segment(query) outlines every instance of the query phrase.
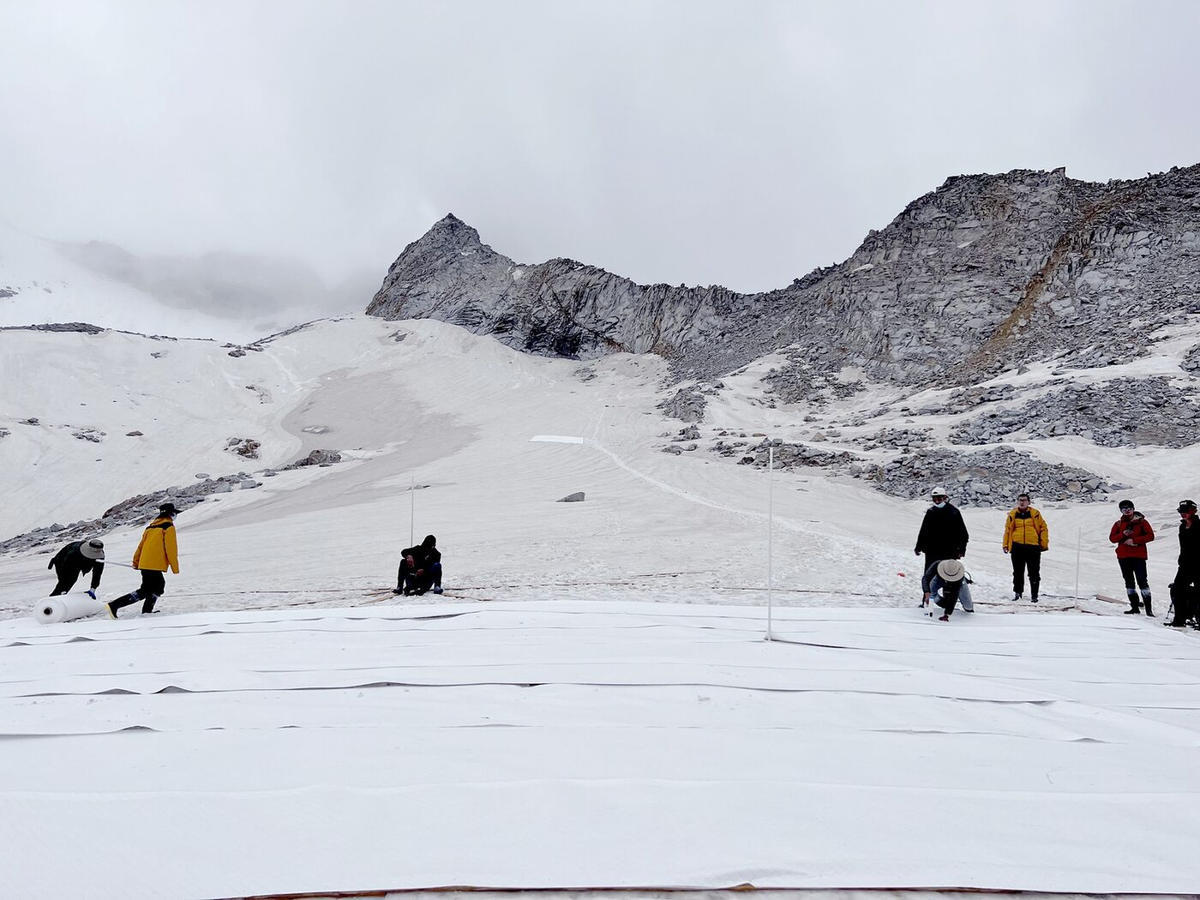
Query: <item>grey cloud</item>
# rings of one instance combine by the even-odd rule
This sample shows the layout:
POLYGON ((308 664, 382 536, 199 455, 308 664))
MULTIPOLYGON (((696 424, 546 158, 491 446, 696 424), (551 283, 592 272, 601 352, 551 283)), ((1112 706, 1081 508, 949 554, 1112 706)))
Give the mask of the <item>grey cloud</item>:
POLYGON ((217 251, 297 260, 296 268, 332 285, 369 270, 379 280, 398 251, 448 211, 471 223, 498 251, 524 262, 569 255, 647 282, 721 283, 745 292, 772 287, 850 254, 869 228, 881 228, 910 201, 952 174, 1065 165, 1074 178, 1134 177, 1200 159, 1200 121, 1190 42, 1200 23, 1200 3, 866 2, 855 3, 561 2, 67 2, 49 3, 0 2, 0 30, 11 37, 0 79, 0 214, 27 230, 70 242, 109 241, 144 257, 199 257, 217 251))

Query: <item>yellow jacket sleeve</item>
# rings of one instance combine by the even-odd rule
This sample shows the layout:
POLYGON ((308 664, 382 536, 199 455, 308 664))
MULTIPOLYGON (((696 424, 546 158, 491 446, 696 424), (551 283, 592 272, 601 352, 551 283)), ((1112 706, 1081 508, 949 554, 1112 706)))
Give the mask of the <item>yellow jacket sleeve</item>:
POLYGON ((1048 550, 1048 540, 1049 536, 1048 531, 1048 525, 1039 513, 1038 519, 1039 525, 1039 545, 1041 550, 1044 551, 1048 550))
POLYGON ((1008 552, 1011 548, 1012 536, 1015 520, 1011 511, 1007 514, 1003 538, 1003 550, 1008 552))
POLYGON ((141 556, 147 537, 148 531, 143 531, 141 538, 133 556, 132 562, 135 569, 139 568, 139 564, 141 556))
POLYGON ((179 567, 177 543, 175 529, 173 526, 166 529, 164 534, 165 550, 166 559, 174 574, 179 574, 179 567))

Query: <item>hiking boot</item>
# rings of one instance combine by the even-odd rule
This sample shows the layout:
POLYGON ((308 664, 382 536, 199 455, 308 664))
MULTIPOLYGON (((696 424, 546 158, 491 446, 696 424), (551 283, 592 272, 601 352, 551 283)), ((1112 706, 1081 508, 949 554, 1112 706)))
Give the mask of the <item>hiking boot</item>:
POLYGON ((443 588, 440 586, 435 586, 433 589, 433 593, 439 595, 443 594, 443 588))
POLYGON ((1035 604, 1039 602, 1037 597, 1038 596, 1035 595, 1031 596, 1031 603, 1035 604))
POLYGON ((1140 614, 1141 610, 1136 606, 1132 608, 1125 610, 1123 614, 1140 614))
POLYGON ((105 610, 107 611, 108 615, 111 619, 118 619, 118 616, 116 612, 113 608, 111 604, 106 602, 104 605, 105 610))
POLYGON ((1021 600, 1023 595, 1020 593, 1014 591, 1011 599, 1015 602, 1021 600))
POLYGON ((943 622, 948 622, 949 620, 949 615, 947 614, 943 614, 942 616, 938 618, 938 621, 943 622))

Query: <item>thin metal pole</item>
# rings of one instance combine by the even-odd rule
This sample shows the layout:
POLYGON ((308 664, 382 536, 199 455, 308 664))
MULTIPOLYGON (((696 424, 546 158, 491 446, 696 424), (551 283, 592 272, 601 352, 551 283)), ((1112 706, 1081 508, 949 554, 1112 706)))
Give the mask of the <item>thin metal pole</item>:
POLYGON ((1077 541, 1077 552, 1074 597, 1079 601, 1080 595, 1079 591, 1080 587, 1081 548, 1082 538, 1082 527, 1080 527, 1078 532, 1077 541))
POLYGON ((413 474, 410 488, 410 547, 415 545, 415 474, 413 474))
POLYGON ((772 626, 773 618, 773 469, 774 444, 769 447, 768 478, 768 513, 767 568, 768 618, 766 640, 773 640, 772 626))

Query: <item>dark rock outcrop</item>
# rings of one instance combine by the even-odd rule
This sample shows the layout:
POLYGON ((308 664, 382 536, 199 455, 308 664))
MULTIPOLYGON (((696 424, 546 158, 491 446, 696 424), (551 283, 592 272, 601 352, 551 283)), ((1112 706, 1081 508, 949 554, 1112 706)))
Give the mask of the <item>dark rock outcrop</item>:
MULTIPOLYGON (((870 378, 918 385, 952 377, 964 382, 1053 353, 1069 364, 1098 365, 1129 359, 1141 352, 1148 335, 1182 312, 1200 313, 1200 165, 1135 180, 1098 184, 1069 179, 1063 170, 955 177, 912 203, 882 230, 871 232, 851 258, 837 266, 817 270, 780 290, 746 296, 722 287, 643 285, 567 258, 521 266, 482 243, 477 232, 451 214, 398 257, 366 312, 386 319, 433 318, 457 324, 528 352, 588 359, 615 351, 654 352, 672 360, 680 374, 712 379, 777 349, 802 347, 802 382, 850 368, 870 378)), ((789 394, 786 376, 774 389, 789 394)))

